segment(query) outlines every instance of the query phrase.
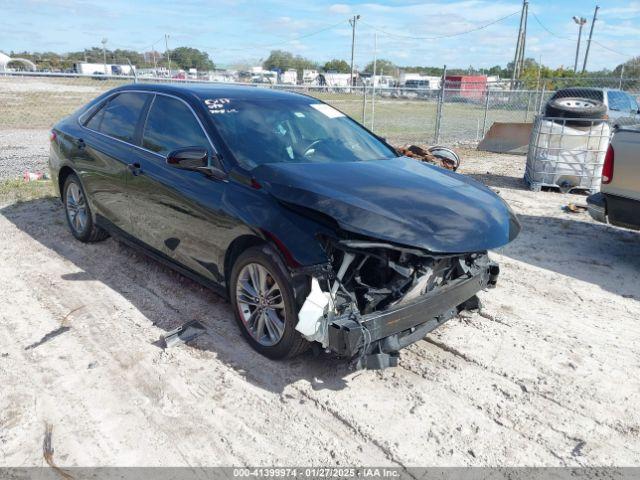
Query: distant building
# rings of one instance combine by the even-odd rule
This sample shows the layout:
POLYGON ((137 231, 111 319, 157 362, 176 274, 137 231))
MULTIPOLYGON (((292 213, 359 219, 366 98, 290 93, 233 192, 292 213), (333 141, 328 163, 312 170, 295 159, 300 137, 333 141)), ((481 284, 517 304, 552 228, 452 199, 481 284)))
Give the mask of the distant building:
POLYGON ((487 86, 487 77, 484 75, 446 75, 446 88, 448 95, 457 96, 479 101, 484 99, 487 86))

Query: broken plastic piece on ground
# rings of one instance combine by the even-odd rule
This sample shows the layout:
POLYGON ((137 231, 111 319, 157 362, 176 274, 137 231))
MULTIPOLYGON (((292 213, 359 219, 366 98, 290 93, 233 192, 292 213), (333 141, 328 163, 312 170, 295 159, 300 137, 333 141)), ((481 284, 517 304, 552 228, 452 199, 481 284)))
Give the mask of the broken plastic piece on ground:
POLYGON ((415 158, 421 161, 439 166, 446 169, 456 171, 460 163, 460 159, 456 152, 446 147, 438 146, 434 146, 425 148, 415 145, 396 147, 397 152, 409 158, 415 158))
POLYGON ((201 323, 196 320, 192 320, 168 332, 160 338, 160 343, 163 348, 169 348, 182 343, 186 343, 196 338, 206 331, 206 329, 201 323))
POLYGON ((587 211, 588 209, 587 205, 569 203, 569 204, 563 207, 563 210, 568 213, 582 213, 587 211))
POLYGON ((36 181, 40 180, 44 180, 49 178, 47 174, 42 172, 31 172, 25 171, 23 174, 23 180, 26 182, 36 181))

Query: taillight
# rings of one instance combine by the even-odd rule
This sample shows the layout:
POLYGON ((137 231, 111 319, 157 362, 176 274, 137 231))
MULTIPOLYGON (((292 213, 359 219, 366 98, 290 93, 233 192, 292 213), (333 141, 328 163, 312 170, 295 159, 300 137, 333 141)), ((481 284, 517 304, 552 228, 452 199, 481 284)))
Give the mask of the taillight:
POLYGON ((602 184, 608 184, 612 181, 614 172, 614 148, 610 144, 606 153, 602 173, 602 184))
POLYGON ((52 130, 50 133, 50 142, 55 142, 57 138, 56 132, 52 130))

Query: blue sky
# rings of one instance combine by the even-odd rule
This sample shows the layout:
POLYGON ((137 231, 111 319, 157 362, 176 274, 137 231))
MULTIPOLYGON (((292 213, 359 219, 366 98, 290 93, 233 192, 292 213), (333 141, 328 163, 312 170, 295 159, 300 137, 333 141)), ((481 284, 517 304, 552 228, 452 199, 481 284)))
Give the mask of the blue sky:
MULTIPOLYGON (((0 51, 23 50, 54 51, 61 52, 99 45, 102 38, 107 37, 109 48, 131 48, 141 51, 164 48, 164 34, 169 33, 169 47, 193 46, 207 51, 217 64, 228 65, 238 62, 256 62, 266 57, 272 48, 285 49, 318 61, 350 57, 351 30, 347 20, 352 14, 361 14, 356 43, 356 64, 363 66, 373 58, 374 32, 378 30, 378 58, 387 58, 400 65, 438 65, 487 67, 497 64, 505 65, 513 56, 521 1, 459 0, 419 2, 410 0, 375 0, 356 2, 341 0, 270 0, 260 1, 238 0, 3 0, 0 21, 0 51), (473 29, 511 14, 515 14, 489 27, 465 35, 437 38, 473 29)), ((603 45, 592 44, 589 68, 613 68, 630 56, 640 55, 640 1, 606 0, 531 0, 526 53, 548 65, 572 67, 578 30, 571 17, 577 14, 591 20, 596 2, 601 7, 593 38, 603 45), (565 38, 554 37, 535 20, 534 14, 551 33, 565 38)), ((583 33, 583 40, 587 37, 589 24, 583 33)))

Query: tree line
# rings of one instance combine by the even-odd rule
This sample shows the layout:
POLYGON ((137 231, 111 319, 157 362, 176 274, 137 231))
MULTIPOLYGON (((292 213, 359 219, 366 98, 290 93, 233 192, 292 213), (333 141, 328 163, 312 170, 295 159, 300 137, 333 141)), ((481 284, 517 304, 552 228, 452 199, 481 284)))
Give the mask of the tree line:
MULTIPOLYGON (((152 51, 142 52, 125 49, 105 50, 107 64, 131 64, 141 68, 167 68, 170 60, 172 69, 187 69, 210 70, 215 69, 215 64, 206 52, 190 47, 179 47, 165 52, 152 51)), ((640 55, 618 65, 612 70, 606 69, 584 73, 574 73, 572 69, 556 68, 540 65, 532 58, 525 59, 524 66, 520 79, 527 87, 536 87, 539 78, 546 79, 574 79, 576 84, 587 84, 589 79, 598 78, 619 78, 622 72, 625 78, 640 79, 640 55)), ((10 52, 10 56, 28 59, 35 63, 39 70, 65 71, 71 69, 75 62, 103 63, 103 49, 98 46, 87 49, 61 54, 53 52, 10 52)), ((268 70, 286 71, 293 68, 301 74, 303 69, 313 69, 326 72, 350 73, 350 64, 344 59, 332 59, 323 63, 283 50, 273 50, 262 63, 262 67, 268 70)), ((388 59, 380 58, 376 64, 376 74, 397 76, 401 70, 408 73, 418 73, 423 75, 438 76, 442 75, 442 66, 398 66, 388 59)), ((505 66, 496 65, 486 69, 479 69, 472 66, 465 68, 451 68, 446 71, 452 75, 476 75, 480 74, 510 78, 513 65, 511 61, 505 66)), ((359 71, 371 74, 374 68, 373 62, 369 62, 359 71)), ((546 88, 555 87, 550 82, 546 88)))
POLYGON ((72 69, 74 63, 86 62, 91 63, 103 63, 106 55, 106 64, 126 64, 130 63, 140 68, 167 68, 170 60, 172 69, 181 69, 186 70, 193 68, 200 70, 213 70, 215 65, 206 52, 191 47, 179 47, 166 52, 150 51, 142 53, 134 50, 120 49, 111 50, 106 48, 103 55, 103 48, 97 47, 61 54, 53 52, 10 52, 9 57, 24 58, 33 61, 39 70, 63 71, 72 69))

